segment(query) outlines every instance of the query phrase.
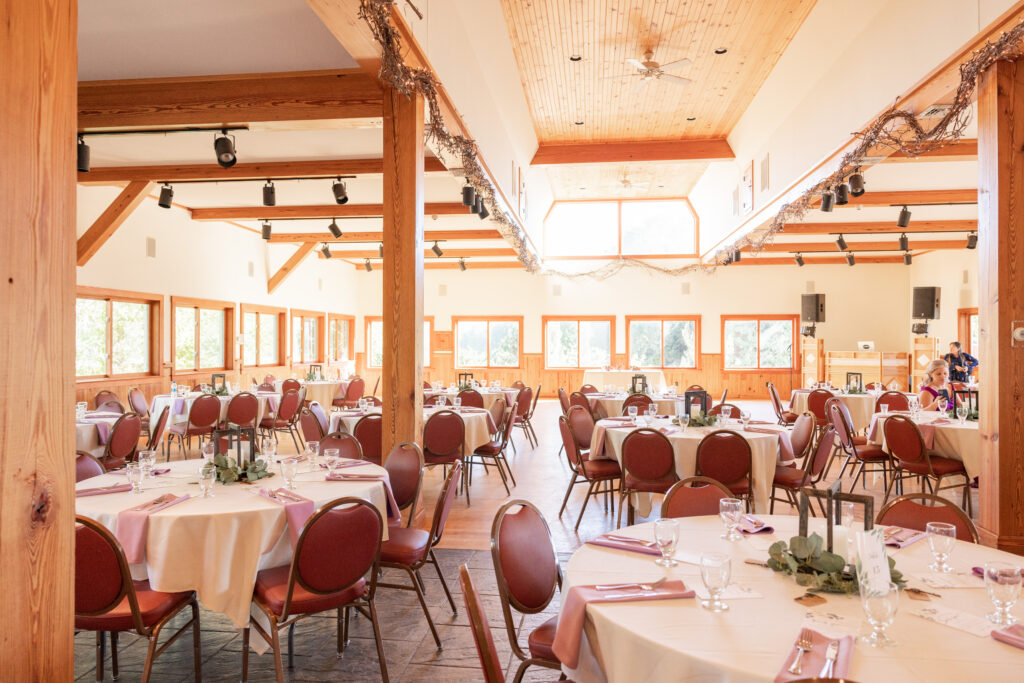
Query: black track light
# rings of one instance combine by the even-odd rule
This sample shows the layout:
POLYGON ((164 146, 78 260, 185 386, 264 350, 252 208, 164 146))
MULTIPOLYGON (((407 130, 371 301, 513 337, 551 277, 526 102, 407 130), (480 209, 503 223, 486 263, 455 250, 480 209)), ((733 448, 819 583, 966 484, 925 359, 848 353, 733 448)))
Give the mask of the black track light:
POLYGON ((90 172, 90 147, 85 143, 84 136, 78 136, 77 153, 77 170, 80 172, 90 172))
POLYGON ((855 264, 855 258, 853 253, 849 252, 846 256, 846 261, 849 266, 854 266, 855 264))
POLYGON ((271 238, 272 231, 272 227, 270 221, 263 221, 261 224, 261 233, 262 239, 267 240, 271 238))
POLYGON ((329 245, 325 242, 322 247, 321 252, 326 259, 332 258, 332 254, 329 245))
POLYGON ((336 222, 336 219, 332 219, 332 223, 327 227, 335 239, 340 239, 342 236, 342 231, 336 222))
POLYGON ((479 214, 482 209, 482 199, 479 195, 475 195, 473 204, 470 208, 471 213, 475 214, 479 214))
POLYGON ((366 259, 364 264, 364 268, 366 272, 371 272, 373 271, 373 267, 369 259, 366 259))
POLYGON ((464 206, 470 207, 474 204, 476 197, 476 193, 474 188, 468 184, 468 178, 467 183, 462 189, 462 202, 464 206))
POLYGON ((856 171, 848 180, 850 190, 850 194, 854 197, 859 197, 865 194, 865 180, 858 167, 856 171))
POLYGON ((443 253, 436 240, 430 250, 435 254, 436 257, 442 257, 443 253))
POLYGON ((910 266, 912 263, 912 256, 910 252, 906 251, 903 256, 903 260, 905 265, 910 266))
POLYGON ((478 213, 479 217, 481 220, 485 219, 489 216, 489 212, 484 203, 482 199, 481 201, 478 213))
POLYGON ((346 184, 339 178, 332 186, 332 190, 336 203, 340 205, 346 204, 349 201, 346 188, 346 184))
POLYGON ((902 233, 899 239, 899 251, 909 251, 909 240, 906 234, 902 233))
POLYGON ((467 266, 464 259, 460 257, 459 263, 459 267, 460 271, 464 272, 467 270, 467 266))
POLYGON ((978 237, 977 233, 970 233, 967 239, 966 248, 972 250, 977 248, 978 241, 978 237))
POLYGON ((262 189, 263 201, 263 205, 266 206, 271 207, 276 205, 276 190, 271 180, 268 179, 262 189))
POLYGON ((834 200, 835 198, 831 190, 829 190, 823 193, 821 201, 820 210, 824 212, 830 212, 833 210, 834 200))
POLYGON ((794 258, 795 263, 798 267, 802 267, 806 264, 804 264, 804 260, 801 254, 797 253, 794 258))
POLYGON ((161 189, 158 202, 158 206, 168 209, 171 208, 173 197, 173 188, 169 183, 165 183, 161 189))
POLYGON ((383 243, 381 243, 378 250, 379 256, 382 260, 384 256, 384 247, 383 243))
POLYGON ((897 222, 897 227, 904 228, 908 227, 911 219, 911 213, 907 206, 903 206, 899 214, 897 222))
POLYGON ((835 204, 841 206, 849 204, 849 188, 845 182, 840 184, 836 187, 835 194, 835 204))
POLYGON ((732 261, 735 262, 740 262, 741 258, 740 248, 734 248, 732 254, 732 261))
POLYGON ((224 168, 229 168, 235 165, 237 161, 237 157, 234 143, 231 137, 227 136, 227 130, 223 130, 221 136, 216 137, 214 145, 218 164, 224 168))
POLYGON ((836 240, 836 244, 841 252, 847 249, 848 245, 841 233, 836 240))

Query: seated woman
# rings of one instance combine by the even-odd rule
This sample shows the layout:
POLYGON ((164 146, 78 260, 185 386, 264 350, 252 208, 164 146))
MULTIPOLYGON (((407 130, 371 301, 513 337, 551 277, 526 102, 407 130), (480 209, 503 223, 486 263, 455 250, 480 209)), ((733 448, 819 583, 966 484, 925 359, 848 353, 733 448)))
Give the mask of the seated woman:
POLYGON ((933 411, 946 410, 954 393, 949 381, 949 371, 947 363, 944 359, 935 359, 928 364, 926 371, 926 382, 921 388, 919 400, 922 409, 926 411, 933 411))
POLYGON ((944 356, 944 360, 948 363, 949 371, 949 380, 956 382, 968 382, 973 371, 979 364, 978 359, 962 350, 961 342, 955 341, 950 343, 949 353, 944 356))

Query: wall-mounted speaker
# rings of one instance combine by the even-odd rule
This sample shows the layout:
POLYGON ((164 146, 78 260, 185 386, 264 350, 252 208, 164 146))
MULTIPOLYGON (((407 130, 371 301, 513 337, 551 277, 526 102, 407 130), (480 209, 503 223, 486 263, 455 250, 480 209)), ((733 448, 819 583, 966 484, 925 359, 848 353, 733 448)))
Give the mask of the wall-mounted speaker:
POLYGON ((913 289, 912 310, 912 318, 928 320, 939 318, 940 310, 940 287, 916 287, 913 289))
POLYGON ((801 296, 801 318, 802 322, 813 322, 811 323, 825 322, 825 294, 805 294, 801 296))

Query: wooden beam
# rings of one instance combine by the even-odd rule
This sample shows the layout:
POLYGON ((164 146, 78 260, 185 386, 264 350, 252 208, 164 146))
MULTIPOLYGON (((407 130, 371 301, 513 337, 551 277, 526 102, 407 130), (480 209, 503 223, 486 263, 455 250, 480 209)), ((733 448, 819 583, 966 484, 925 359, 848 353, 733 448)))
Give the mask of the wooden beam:
MULTIPOLYGON (((776 242, 764 247, 761 253, 802 253, 825 252, 841 252, 836 242, 776 242)), ((910 250, 950 250, 966 248, 966 238, 954 240, 921 240, 909 241, 910 250)), ((847 240, 848 251, 854 252, 873 251, 899 251, 898 238, 894 236, 890 241, 859 242, 847 240)), ((752 247, 746 245, 740 251, 748 252, 752 251, 752 247)))
POLYGON ((735 159, 735 155, 726 139, 705 139, 701 140, 683 140, 598 143, 541 143, 530 164, 532 165, 580 164, 653 161, 718 161, 735 159))
MULTIPOLYGON (((797 266, 791 257, 747 257, 738 262, 732 263, 727 267, 738 266, 790 265, 797 266)), ((886 256, 862 256, 858 254, 855 258, 855 265, 870 264, 890 264, 903 263, 902 255, 886 256)), ((826 257, 803 257, 805 265, 848 265, 845 258, 840 256, 835 257, 830 256, 826 257)))
POLYGON ((131 181, 95 221, 92 225, 77 241, 77 266, 84 266, 123 223, 147 196, 154 184, 149 181, 131 181))
MULTIPOLYGON (((78 172, 78 184, 83 185, 107 185, 142 180, 163 182, 238 180, 260 180, 280 178, 302 178, 345 175, 362 175, 381 174, 383 170, 383 160, 379 158, 365 159, 351 159, 241 163, 226 169, 217 164, 200 164, 106 167, 93 167, 90 172, 78 172)), ((425 172, 446 172, 445 166, 435 157, 426 157, 424 167, 425 172)))
POLYGON ((273 293, 283 282, 311 252, 316 246, 316 242, 308 242, 300 245, 296 251, 278 270, 268 281, 268 294, 273 293))
POLYGON ((978 149, 978 139, 964 138, 948 144, 940 148, 917 155, 913 155, 900 151, 894 153, 884 159, 882 163, 920 161, 936 162, 943 161, 971 161, 977 159, 978 149))
MULTIPOLYGON (((334 238, 330 233, 324 232, 315 233, 273 233, 269 242, 274 243, 291 243, 311 241, 334 243, 356 243, 383 242, 383 232, 344 232, 341 238, 334 238)), ((436 230, 424 232, 424 241, 493 240, 504 239, 498 230, 436 230)))
MULTIPOLYGON (((466 261, 467 270, 496 269, 513 269, 524 270, 523 264, 518 261, 466 261)), ((440 261, 434 261, 430 262, 425 262, 423 266, 425 270, 452 270, 460 268, 458 262, 440 261)), ((373 273, 382 272, 382 265, 378 262, 372 262, 373 268, 373 273)), ((356 270, 363 271, 365 268, 363 261, 358 263, 352 263, 356 270)))
MULTIPOLYGON (((849 203, 841 206, 836 204, 835 209, 847 209, 859 207, 881 207, 906 205, 953 204, 977 204, 977 189, 943 190, 879 191, 866 193, 860 197, 849 197, 849 203)), ((818 206, 820 202, 820 196, 812 201, 812 206, 818 206)))
MULTIPOLYGON (((494 257, 516 257, 516 251, 511 248, 481 248, 479 249, 443 249, 444 258, 494 257)), ((331 251, 332 258, 370 260, 377 261, 381 259, 377 249, 372 250, 348 251, 331 251)), ((437 258, 430 249, 425 249, 423 258, 428 259, 437 258)), ((328 258, 320 253, 318 258, 325 259, 328 258)))
POLYGON ((919 233, 968 232, 977 231, 978 224, 976 220, 922 221, 912 220, 908 228, 899 228, 896 224, 896 221, 860 222, 791 223, 789 223, 781 234, 785 236, 802 235, 868 234, 877 233, 919 233))
MULTIPOLYGON (((377 74, 381 60, 381 50, 366 22, 359 18, 360 0, 306 0, 308 4, 354 60, 368 73, 377 74)), ((404 39, 401 44, 408 50, 408 42, 404 39)))
POLYGON ((1 0, 0 5, 0 64, 6 64, 0 90, 3 113, 0 117, 0 267, 4 305, 0 307, 0 415, 4 416, 0 433, 0 573, 7 588, 0 652, 4 681, 69 681, 74 678, 75 514, 74 430, 75 324, 75 221, 74 148, 78 17, 76 0, 1 0))
POLYGON ((80 82, 78 86, 78 125, 80 130, 142 126, 159 127, 285 121, 379 117, 381 110, 381 88, 377 80, 358 69, 345 70, 306 71, 80 82))
MULTIPOLYGON (((384 213, 384 204, 328 204, 324 205, 300 205, 267 207, 261 206, 235 207, 191 208, 191 218, 196 221, 251 220, 339 218, 354 217, 382 217, 384 213)), ((422 205, 427 215, 470 215, 469 208, 458 202, 450 203, 433 203, 422 205)))

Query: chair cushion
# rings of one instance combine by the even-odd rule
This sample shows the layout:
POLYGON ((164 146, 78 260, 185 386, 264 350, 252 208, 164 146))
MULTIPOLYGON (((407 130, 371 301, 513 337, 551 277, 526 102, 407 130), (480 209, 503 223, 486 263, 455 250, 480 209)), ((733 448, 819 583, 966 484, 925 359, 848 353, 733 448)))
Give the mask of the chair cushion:
POLYGON ((429 452, 424 452, 424 460, 425 464, 450 464, 461 459, 461 454, 458 452, 446 455, 436 455, 429 452))
POLYGON ((475 453, 483 455, 499 455, 502 451, 502 444, 500 440, 489 442, 478 447, 474 452, 475 453))
MULTIPOLYGON (((361 579, 346 590, 322 595, 309 592, 296 582, 293 590, 290 614, 310 614, 328 610, 347 604, 363 596, 366 591, 365 580, 361 579)), ((275 615, 280 616, 284 608, 284 602, 287 594, 290 565, 261 570, 256 576, 255 594, 275 615)))
POLYGON ((727 486, 734 495, 741 495, 739 496, 749 495, 750 491, 748 479, 743 479, 743 480, 727 486))
POLYGON ((657 480, 641 480, 628 473, 625 476, 624 487, 633 491, 657 493, 666 493, 679 479, 674 477, 657 480))
POLYGON ((865 436, 856 436, 856 435, 851 438, 854 445, 860 446, 868 444, 868 438, 865 436))
POLYGON ((798 488, 802 486, 805 472, 801 467, 794 467, 776 466, 773 480, 773 484, 789 488, 798 488))
MULTIPOLYGON (((930 457, 932 470, 937 476, 947 476, 955 474, 959 474, 966 475, 964 464, 960 461, 940 456, 933 455, 930 457)), ((928 474, 929 472, 927 463, 923 460, 915 463, 909 463, 904 461, 900 461, 900 467, 909 472, 916 474, 928 474)))
POLYGON ((784 411, 782 415, 782 420, 787 424, 791 424, 796 421, 799 416, 798 414, 788 411, 784 411))
POLYGON ((860 460, 870 461, 883 460, 888 460, 890 456, 878 444, 867 444, 863 446, 857 446, 856 451, 857 455, 860 460))
POLYGON ((602 479, 615 478, 621 476, 621 469, 619 465, 616 461, 608 459, 600 459, 596 460, 586 460, 582 462, 584 473, 588 479, 602 479))
MULTIPOLYGON (((151 590, 148 580, 134 582, 143 624, 147 626, 151 626, 168 614, 174 611, 190 601, 195 596, 192 591, 169 593, 151 590)), ((127 597, 125 597, 114 609, 102 615, 90 616, 75 615, 75 629, 97 631, 123 631, 134 630, 135 627, 127 597)))
POLYGON ((428 531, 418 528, 388 527, 389 539, 381 545, 381 562, 410 565, 420 562, 425 558, 429 549, 430 535, 428 531))
POLYGON ((559 661, 557 657, 553 652, 552 647, 558 623, 558 616, 554 616, 539 626, 530 633, 528 637, 528 647, 532 656, 537 658, 555 662, 559 661))
POLYGON ((170 425, 167 429, 168 432, 175 434, 181 435, 185 435, 186 433, 187 422, 181 422, 170 425))

